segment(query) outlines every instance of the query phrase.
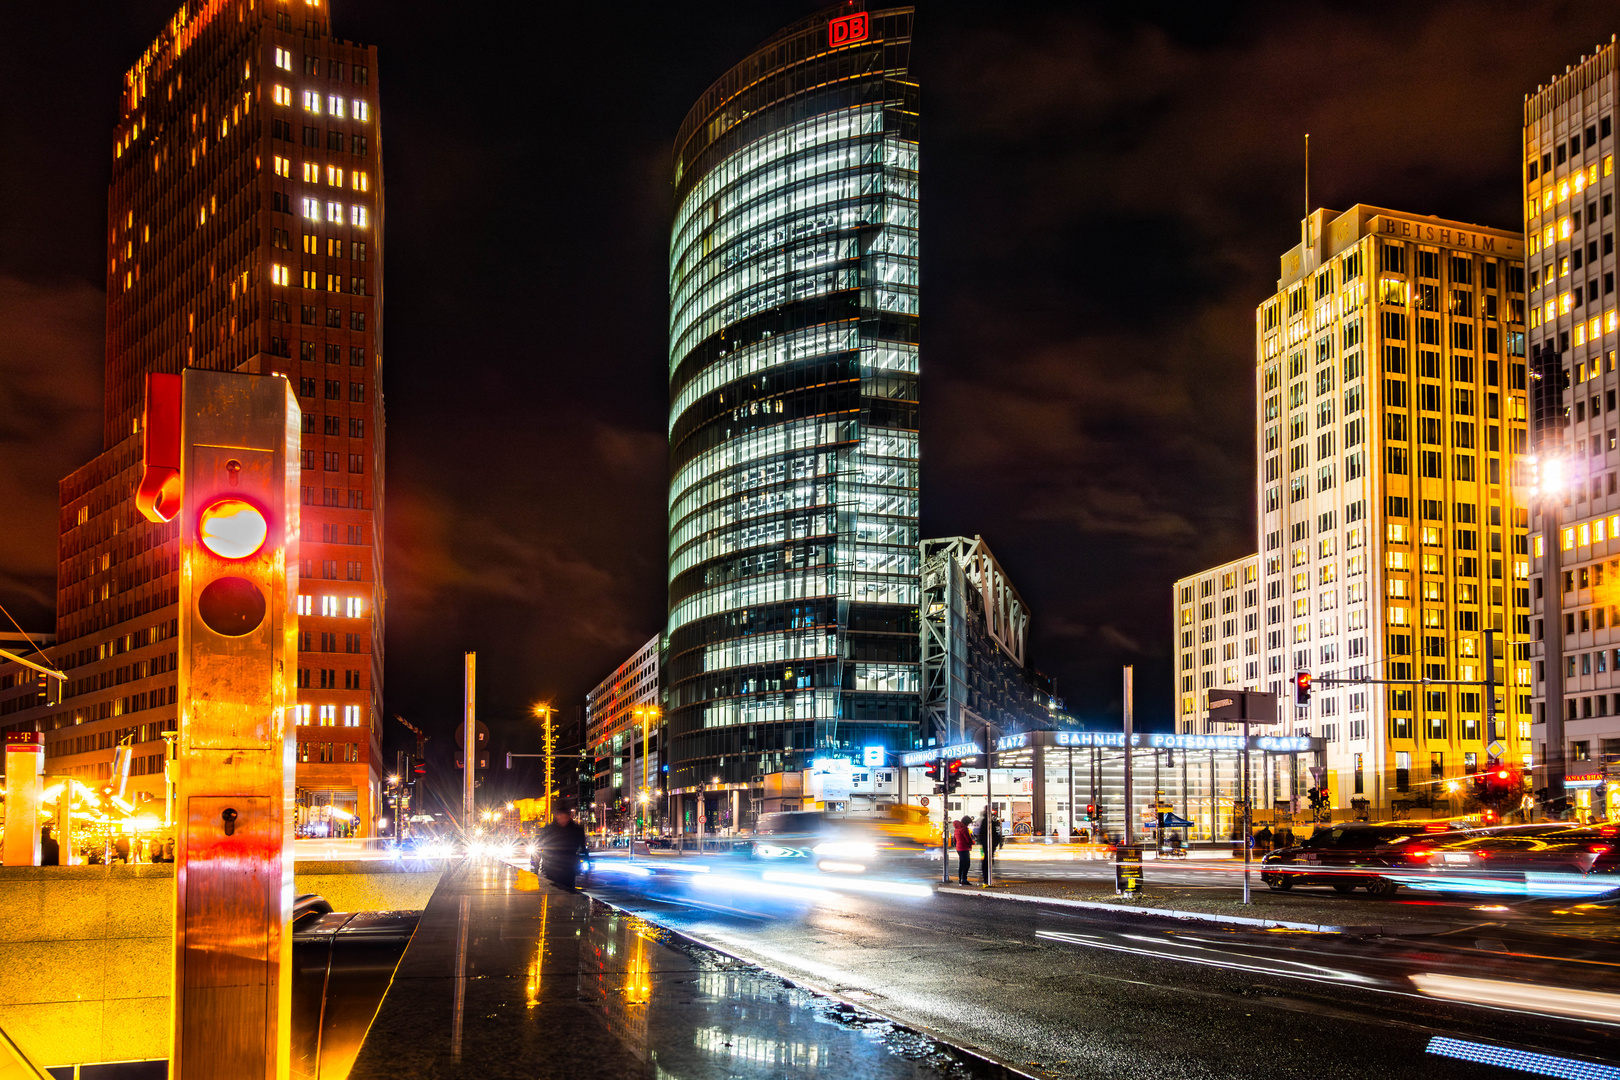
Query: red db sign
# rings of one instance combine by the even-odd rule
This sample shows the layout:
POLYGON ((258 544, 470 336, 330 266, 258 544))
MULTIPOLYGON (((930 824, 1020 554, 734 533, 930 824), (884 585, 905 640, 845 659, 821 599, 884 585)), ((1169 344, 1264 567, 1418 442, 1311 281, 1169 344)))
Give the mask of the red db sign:
POLYGON ((865 41, 869 35, 869 14, 863 11, 829 20, 829 45, 835 47, 865 41))

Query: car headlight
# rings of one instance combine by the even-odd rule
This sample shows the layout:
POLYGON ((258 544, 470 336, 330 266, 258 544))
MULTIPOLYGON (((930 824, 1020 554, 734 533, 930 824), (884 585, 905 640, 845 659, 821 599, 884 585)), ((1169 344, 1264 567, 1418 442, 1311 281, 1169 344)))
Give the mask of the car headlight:
POLYGON ((799 856, 800 852, 794 849, 777 845, 756 843, 753 848, 753 852, 757 857, 766 858, 786 858, 799 856))
POLYGON ((580 872, 589 872, 590 868, 590 860, 585 858, 581 858, 580 863, 580 872))

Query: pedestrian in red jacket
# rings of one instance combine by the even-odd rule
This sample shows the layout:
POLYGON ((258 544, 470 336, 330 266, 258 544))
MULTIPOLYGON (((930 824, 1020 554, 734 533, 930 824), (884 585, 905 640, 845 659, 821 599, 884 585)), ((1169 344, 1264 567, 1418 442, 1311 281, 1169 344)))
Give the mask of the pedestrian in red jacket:
POLYGON ((965 816, 953 826, 953 846, 958 855, 959 871, 959 884, 967 886, 971 860, 971 853, 974 842, 971 826, 971 816, 965 816))

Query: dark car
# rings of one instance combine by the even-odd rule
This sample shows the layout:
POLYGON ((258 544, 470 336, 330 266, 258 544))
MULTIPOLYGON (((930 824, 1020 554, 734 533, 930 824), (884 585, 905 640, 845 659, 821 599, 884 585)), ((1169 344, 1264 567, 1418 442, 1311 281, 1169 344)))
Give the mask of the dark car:
MULTIPOLYGON (((1394 878, 1402 883, 1432 891, 1500 891, 1522 887, 1533 894, 1542 875, 1608 875, 1620 870, 1615 857, 1616 829, 1557 823, 1504 828, 1414 842, 1394 878)), ((1563 891, 1555 879, 1547 888, 1554 893, 1563 891)))
POLYGON ((1375 895, 1390 895, 1399 886, 1380 872, 1405 864, 1409 849, 1401 850, 1407 842, 1434 837, 1457 838, 1461 833, 1446 822, 1397 823, 1346 823, 1317 828, 1311 836, 1297 845, 1269 853, 1261 863, 1261 879, 1273 890, 1287 890, 1297 885, 1327 885, 1344 894, 1362 886, 1375 895))

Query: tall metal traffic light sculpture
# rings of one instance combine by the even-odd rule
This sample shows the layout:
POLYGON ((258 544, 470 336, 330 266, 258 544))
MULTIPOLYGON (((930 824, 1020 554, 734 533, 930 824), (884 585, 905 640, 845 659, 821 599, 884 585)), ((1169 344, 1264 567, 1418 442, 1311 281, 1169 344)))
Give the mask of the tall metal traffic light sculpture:
POLYGON ((147 468, 136 501, 147 518, 178 522, 181 553, 179 597, 179 711, 175 768, 176 798, 174 1029, 170 1076, 179 1080, 277 1080, 290 1074, 289 1048, 296 645, 296 578, 287 565, 298 536, 299 408, 285 378, 188 369, 180 375, 149 376, 145 431, 147 468))

